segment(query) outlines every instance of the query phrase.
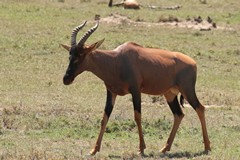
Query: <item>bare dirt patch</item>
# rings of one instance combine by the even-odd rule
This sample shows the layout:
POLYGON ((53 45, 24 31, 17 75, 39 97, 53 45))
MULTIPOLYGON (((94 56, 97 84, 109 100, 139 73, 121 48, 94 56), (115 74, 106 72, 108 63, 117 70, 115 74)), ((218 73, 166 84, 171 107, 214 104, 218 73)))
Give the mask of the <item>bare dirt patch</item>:
POLYGON ((122 25, 123 24, 125 24, 137 26, 144 26, 148 27, 157 26, 166 26, 173 27, 186 28, 198 30, 203 31, 209 31, 214 29, 223 30, 231 30, 231 28, 227 27, 225 27, 217 26, 216 23, 215 23, 210 20, 209 22, 209 17, 205 19, 200 18, 202 17, 193 18, 189 18, 189 17, 185 20, 180 20, 179 18, 170 16, 164 17, 160 16, 158 22, 147 22, 139 20, 133 21, 135 20, 132 20, 128 17, 123 15, 117 14, 110 14, 110 15, 104 18, 101 18, 100 21, 105 22, 103 23, 122 25))

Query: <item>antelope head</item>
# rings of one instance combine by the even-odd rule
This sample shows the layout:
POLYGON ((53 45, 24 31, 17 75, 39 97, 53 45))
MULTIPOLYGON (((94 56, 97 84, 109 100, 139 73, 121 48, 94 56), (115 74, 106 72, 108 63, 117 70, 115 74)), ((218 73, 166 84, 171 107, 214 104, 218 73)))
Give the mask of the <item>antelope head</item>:
POLYGON ((65 74, 63 78, 63 82, 65 85, 69 85, 70 84, 74 81, 75 77, 81 73, 85 70, 85 66, 87 62, 86 59, 86 57, 90 54, 96 49, 103 43, 104 39, 90 45, 85 45, 85 43, 87 40, 96 29, 98 28, 99 23, 97 20, 97 24, 93 27, 87 31, 77 44, 76 42, 76 38, 79 31, 86 25, 87 21, 85 21, 85 22, 77 27, 72 31, 71 40, 71 46, 66 45, 62 44, 60 45, 64 48, 69 52, 69 64, 65 74))

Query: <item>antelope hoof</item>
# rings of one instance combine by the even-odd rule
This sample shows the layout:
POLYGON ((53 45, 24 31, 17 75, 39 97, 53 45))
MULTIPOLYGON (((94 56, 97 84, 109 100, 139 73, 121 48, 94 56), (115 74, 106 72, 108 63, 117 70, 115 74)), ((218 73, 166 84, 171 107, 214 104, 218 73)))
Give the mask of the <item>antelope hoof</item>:
POLYGON ((170 147, 171 148, 167 143, 160 151, 160 152, 165 153, 168 151, 170 151, 170 147))
POLYGON ((206 143, 204 143, 204 144, 205 151, 203 152, 208 153, 210 150, 211 152, 210 142, 206 143))
POLYGON ((96 151, 92 150, 89 152, 89 156, 94 156, 96 153, 96 151))
POLYGON ((144 149, 146 149, 145 143, 144 146, 140 147, 139 152, 138 150, 138 155, 144 156, 144 149))
POLYGON ((89 155, 94 156, 99 150, 95 148, 93 149, 89 152, 89 155))
POLYGON ((144 156, 144 150, 140 151, 140 149, 137 154, 140 156, 144 156))
POLYGON ((207 154, 211 151, 211 148, 209 147, 205 147, 204 153, 207 154))

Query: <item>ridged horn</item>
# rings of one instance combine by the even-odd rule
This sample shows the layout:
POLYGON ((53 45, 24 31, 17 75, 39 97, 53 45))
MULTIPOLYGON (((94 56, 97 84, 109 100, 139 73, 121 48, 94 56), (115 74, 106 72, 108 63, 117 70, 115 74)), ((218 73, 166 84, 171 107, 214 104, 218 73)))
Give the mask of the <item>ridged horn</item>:
POLYGON ((86 41, 91 35, 98 27, 99 25, 99 21, 97 21, 96 25, 87 31, 84 35, 80 40, 78 44, 78 45, 83 46, 86 41))
POLYGON ((76 46, 76 38, 79 31, 86 25, 87 21, 85 21, 85 22, 77 27, 72 31, 71 40, 71 46, 76 46))

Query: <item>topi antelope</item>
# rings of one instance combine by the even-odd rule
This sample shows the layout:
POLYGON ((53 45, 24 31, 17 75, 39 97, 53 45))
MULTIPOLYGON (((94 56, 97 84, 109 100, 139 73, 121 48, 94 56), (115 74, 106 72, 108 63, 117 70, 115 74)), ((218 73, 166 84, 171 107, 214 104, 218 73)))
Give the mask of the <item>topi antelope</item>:
POLYGON ((118 95, 122 96, 130 93, 132 96, 134 111, 134 116, 138 129, 140 143, 139 146, 139 151, 142 155, 146 146, 144 140, 141 122, 141 93, 156 95, 164 95, 173 114, 174 120, 172 129, 168 139, 165 145, 160 151, 164 153, 170 151, 175 135, 184 116, 184 114, 180 106, 184 97, 196 111, 201 123, 204 144, 206 152, 211 150, 205 121, 204 106, 199 101, 195 92, 196 75, 197 70, 195 61, 189 57, 181 53, 151 48, 145 48, 135 43, 131 42, 124 43, 113 50, 102 50, 96 49, 102 44, 104 39, 90 45, 85 45, 86 41, 90 36, 99 26, 99 21, 94 27, 87 31, 77 45, 76 42, 76 38, 77 34, 85 25, 87 21, 84 22, 84 23, 73 30, 71 37, 71 46, 61 44, 70 54, 69 60, 70 60, 67 70, 63 78, 63 83, 67 85, 71 84, 78 75, 85 71, 90 71, 102 80, 104 81, 107 91, 107 95, 105 109, 101 123, 100 133, 99 134, 95 145, 89 154, 93 155, 100 151, 101 144, 104 132, 115 102, 116 96, 118 95), (177 97, 180 92, 181 98, 180 105, 177 97))

